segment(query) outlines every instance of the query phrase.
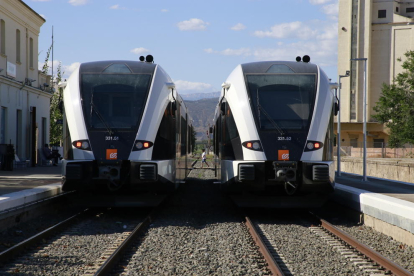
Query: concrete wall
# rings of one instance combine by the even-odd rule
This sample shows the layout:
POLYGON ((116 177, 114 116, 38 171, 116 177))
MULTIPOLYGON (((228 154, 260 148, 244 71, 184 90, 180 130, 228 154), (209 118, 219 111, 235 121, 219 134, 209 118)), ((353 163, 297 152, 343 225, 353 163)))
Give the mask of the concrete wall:
MULTIPOLYGON (((367 176, 371 176, 380 178, 384 178, 398 181, 414 183, 414 159, 408 158, 403 158, 399 159, 395 158, 379 158, 373 159, 369 158, 367 161, 367 176)), ((363 175, 363 165, 362 158, 345 157, 341 157, 341 171, 344 172, 358 174, 363 175)))

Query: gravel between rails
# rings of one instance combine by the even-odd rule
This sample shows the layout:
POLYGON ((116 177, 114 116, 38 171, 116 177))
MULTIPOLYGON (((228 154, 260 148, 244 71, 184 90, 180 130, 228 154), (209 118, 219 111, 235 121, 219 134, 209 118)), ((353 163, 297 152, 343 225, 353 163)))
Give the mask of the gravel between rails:
POLYGON ((366 275, 356 267, 349 263, 340 253, 330 246, 324 241, 310 231, 311 223, 300 219, 293 214, 288 217, 286 215, 281 218, 275 219, 270 218, 256 219, 258 222, 263 232, 265 232, 269 240, 273 241, 276 246, 278 254, 286 260, 285 263, 293 275, 366 275))
POLYGON ((246 228, 243 224, 240 216, 228 200, 221 192, 218 185, 213 185, 214 171, 207 169, 194 169, 185 184, 174 194, 150 227, 147 233, 138 246, 134 255, 124 262, 124 270, 116 273, 123 275, 270 275, 264 261, 252 241, 246 228))
POLYGON ((89 218, 70 227, 65 232, 60 233, 36 247, 31 249, 25 254, 6 265, 0 268, 0 275, 82 275, 85 270, 92 265, 111 244, 127 229, 137 224, 140 219, 139 215, 135 214, 135 218, 131 219, 126 213, 106 211, 105 213, 98 213, 93 218, 89 218))

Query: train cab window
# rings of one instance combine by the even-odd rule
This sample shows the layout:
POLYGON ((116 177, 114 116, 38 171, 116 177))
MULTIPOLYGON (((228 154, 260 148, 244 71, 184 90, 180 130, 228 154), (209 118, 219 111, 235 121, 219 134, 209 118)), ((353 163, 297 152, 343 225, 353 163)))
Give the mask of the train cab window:
POLYGON ((248 84, 253 110, 256 110, 255 114, 261 130, 272 131, 308 131, 313 110, 314 100, 316 93, 316 75, 312 74, 294 74, 295 78, 292 78, 293 74, 283 74, 279 75, 271 74, 266 75, 247 75, 248 84))
POLYGON ((132 73, 130 69, 127 66, 127 65, 120 63, 116 63, 109 66, 105 69, 104 69, 103 73, 126 73, 128 74, 132 73))
POLYGON ((265 72, 268 73, 294 73, 294 71, 290 68, 284 64, 274 64, 265 72))
MULTIPOLYGON (((81 92, 83 109, 85 121, 90 129, 100 130, 111 129, 133 129, 137 128, 140 122, 147 96, 151 79, 151 74, 92 74, 86 73, 81 75, 81 92)), ((105 70, 107 70, 116 65, 112 65, 105 70)), ((124 65, 126 69, 129 69, 124 65)))

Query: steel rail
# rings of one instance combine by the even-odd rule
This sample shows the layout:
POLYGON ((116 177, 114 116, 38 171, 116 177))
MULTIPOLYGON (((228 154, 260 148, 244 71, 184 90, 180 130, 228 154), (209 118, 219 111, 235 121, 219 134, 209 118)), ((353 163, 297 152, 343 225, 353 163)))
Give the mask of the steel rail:
POLYGON ((393 274, 399 276, 414 276, 414 274, 406 270, 397 264, 386 258, 367 246, 362 244, 358 241, 343 231, 337 228, 331 224, 324 220, 319 218, 322 227, 342 240, 372 260, 387 270, 388 270, 393 274))
POLYGON ((67 219, 55 225, 50 227, 35 235, 23 241, 4 251, 0 253, 0 263, 4 263, 8 260, 20 253, 26 248, 35 244, 48 237, 57 231, 71 224, 78 218, 89 210, 87 209, 82 211, 67 219))
POLYGON ((274 258, 273 257, 264 243, 261 237, 257 231, 256 228, 252 222, 249 217, 245 217, 246 222, 245 222, 248 229, 254 241, 259 248, 259 250, 262 254, 266 261, 269 269, 273 275, 285 276, 284 275, 284 274, 274 258))
POLYGON ((143 222, 139 223, 137 226, 131 233, 114 252, 103 264, 97 271, 94 275, 97 276, 109 275, 115 266, 119 261, 123 254, 131 245, 135 240, 146 228, 152 221, 152 213, 145 218, 143 222))

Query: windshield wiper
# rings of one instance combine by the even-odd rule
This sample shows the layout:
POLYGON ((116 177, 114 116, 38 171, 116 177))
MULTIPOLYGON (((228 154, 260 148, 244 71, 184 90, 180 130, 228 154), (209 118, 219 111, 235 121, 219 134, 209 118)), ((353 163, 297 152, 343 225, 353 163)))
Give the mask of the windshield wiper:
POLYGON ((274 128, 283 136, 285 133, 283 131, 277 124, 273 119, 259 103, 258 102, 259 118, 259 122, 260 120, 260 109, 261 109, 263 113, 271 123, 274 128))
POLYGON ((263 113, 271 123, 274 128, 283 136, 285 133, 283 131, 277 124, 273 119, 261 105, 260 106, 259 99, 259 92, 257 89, 257 103, 259 119, 259 124, 260 122, 260 111, 261 109, 263 113))
POLYGON ((96 106, 93 102, 93 93, 92 91, 91 102, 90 101, 91 109, 91 123, 92 121, 92 112, 93 110, 96 114, 98 118, 99 118, 106 128, 110 136, 112 136, 114 133, 101 114, 98 110, 96 106))

